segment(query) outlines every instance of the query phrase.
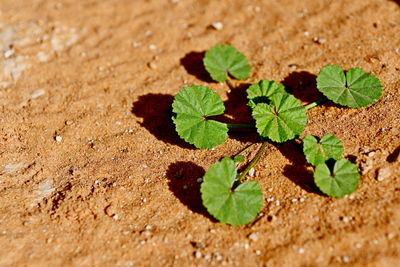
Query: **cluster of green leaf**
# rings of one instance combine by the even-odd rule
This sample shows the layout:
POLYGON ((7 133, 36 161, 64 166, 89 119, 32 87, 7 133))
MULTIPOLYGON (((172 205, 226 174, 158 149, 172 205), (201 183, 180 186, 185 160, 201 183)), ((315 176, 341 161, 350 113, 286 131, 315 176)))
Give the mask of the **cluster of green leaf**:
MULTIPOLYGON (((303 106, 299 100, 286 91, 284 85, 274 81, 262 80, 250 86, 247 90, 248 103, 254 122, 248 125, 241 125, 229 124, 217 121, 208 117, 224 114, 225 107, 220 97, 208 87, 193 85, 182 88, 175 97, 172 105, 174 115, 173 119, 178 135, 187 142, 198 148, 207 149, 223 143, 228 137, 229 128, 242 127, 255 128, 262 139, 280 143, 298 138, 303 144, 303 152, 308 163, 314 166, 314 180, 319 189, 328 196, 340 197, 354 192, 359 181, 359 173, 356 165, 343 158, 343 149, 342 142, 332 134, 328 134, 320 138, 310 135, 300 138, 307 124, 307 110, 316 106, 328 100, 343 106, 358 108, 364 107, 377 102, 382 95, 382 86, 379 79, 359 68, 352 69, 345 71, 337 66, 324 66, 317 77, 317 87, 327 98, 303 106)), ((238 166, 246 159, 240 153, 233 158, 226 157, 212 165, 204 175, 201 190, 202 201, 210 214, 220 221, 233 225, 239 225, 251 222, 260 211, 263 205, 263 196, 261 186, 255 181, 243 181, 249 171, 260 159, 267 147, 268 141, 264 141, 256 155, 242 172, 238 174, 238 166)), ((230 77, 242 80, 249 78, 251 68, 245 56, 230 45, 221 46, 217 45, 206 52, 203 62, 212 79, 219 82, 228 82, 232 85, 230 77)))

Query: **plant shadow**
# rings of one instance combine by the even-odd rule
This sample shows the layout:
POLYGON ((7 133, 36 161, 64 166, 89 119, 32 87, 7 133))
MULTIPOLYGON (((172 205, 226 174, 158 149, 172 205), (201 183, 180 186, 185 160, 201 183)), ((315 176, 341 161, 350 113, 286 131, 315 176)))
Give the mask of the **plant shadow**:
POLYGON ((316 81, 317 75, 304 71, 300 72, 293 72, 288 75, 281 83, 287 88, 287 90, 291 93, 297 98, 302 101, 311 103, 324 97, 318 90, 316 86, 316 81))
POLYGON ((158 139, 166 143, 179 146, 183 148, 194 149, 194 147, 180 139, 175 130, 175 126, 172 121, 172 108, 173 96, 165 94, 158 94, 150 93, 145 95, 140 96, 136 102, 134 102, 131 111, 134 115, 143 119, 140 125, 145 128, 158 139))
POLYGON ((395 3, 400 6, 400 0, 390 0, 390 1, 395 3))
POLYGON ((324 196, 324 195, 318 188, 315 184, 313 178, 312 172, 307 169, 308 164, 302 152, 302 145, 293 141, 289 141, 282 144, 275 144, 276 148, 292 163, 287 165, 284 168, 283 174, 293 182, 307 192, 316 194, 324 196))
POLYGON ((186 206, 192 211, 200 214, 212 220, 214 220, 209 214, 205 208, 202 203, 200 191, 200 184, 196 179, 201 178, 205 175, 205 170, 201 167, 197 165, 192 162, 184 161, 178 161, 170 164, 167 170, 166 175, 168 179, 168 184, 169 188, 178 199, 186 206))
POLYGON ((198 79, 205 82, 210 83, 214 83, 216 82, 211 79, 211 77, 204 67, 203 60, 205 53, 205 51, 199 52, 192 51, 192 52, 187 53, 184 57, 180 59, 180 63, 184 66, 185 70, 190 74, 194 76, 198 79))

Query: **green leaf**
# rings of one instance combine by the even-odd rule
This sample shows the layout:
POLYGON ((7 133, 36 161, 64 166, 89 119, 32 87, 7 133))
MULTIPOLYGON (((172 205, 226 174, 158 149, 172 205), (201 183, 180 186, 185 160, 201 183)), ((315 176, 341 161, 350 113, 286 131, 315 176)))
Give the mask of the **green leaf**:
POLYGON ((221 222, 230 224, 235 226, 245 224, 251 222, 261 210, 263 203, 263 195, 260 185, 254 181, 247 181, 234 188, 233 187, 236 181, 237 173, 235 163, 232 159, 225 157, 219 162, 213 164, 207 171, 203 178, 203 182, 201 185, 201 193, 203 204, 211 215, 221 222))
POLYGON ((324 66, 318 75, 317 80, 317 89, 321 92, 329 99, 338 104, 354 108, 361 108, 377 102, 382 94, 382 86, 379 79, 358 67, 356 68, 350 69, 345 73, 339 66, 324 66))
POLYGON ((334 159, 336 160, 342 156, 343 150, 343 146, 341 141, 332 134, 328 134, 323 136, 319 142, 313 135, 308 135, 303 138, 303 151, 306 157, 308 163, 312 164, 313 166, 317 166, 318 164, 323 163, 329 159, 334 159))
POLYGON ((243 161, 245 161, 245 157, 243 155, 237 154, 239 155, 235 155, 234 159, 233 159, 235 163, 245 162, 243 161))
POLYGON ((211 148, 224 142, 227 138, 228 128, 226 124, 213 120, 209 120, 205 117, 223 114, 225 107, 220 97, 209 88, 204 86, 198 86, 194 85, 192 86, 184 87, 175 97, 172 106, 176 116, 172 118, 178 135, 187 142, 194 145, 198 148, 211 148))
POLYGON ((247 94, 247 98, 249 101, 248 105, 251 109, 255 109, 256 104, 261 103, 269 103, 269 98, 274 94, 279 92, 280 93, 286 93, 284 85, 281 84, 274 81, 262 80, 257 83, 252 85, 246 90, 247 94))
POLYGON ((244 80, 248 78, 250 74, 250 66, 245 56, 233 47, 229 45, 222 46, 220 45, 216 45, 206 52, 203 60, 205 68, 209 73, 213 80, 220 82, 225 82, 227 78, 227 73, 233 77, 240 80, 244 80))
POLYGON ((346 159, 342 159, 335 162, 332 174, 328 166, 324 163, 319 164, 316 168, 314 174, 314 179, 315 183, 322 192, 332 197, 336 197, 337 198, 342 197, 345 195, 353 193, 356 189, 356 187, 359 182, 359 174, 357 168, 357 166, 346 159))
POLYGON ((305 108, 301 104, 294 96, 286 93, 275 93, 270 97, 271 101, 269 105, 265 103, 257 104, 253 111, 252 115, 256 122, 257 132, 263 137, 267 137, 276 142, 283 142, 294 138, 302 133, 307 123, 307 117, 305 108))

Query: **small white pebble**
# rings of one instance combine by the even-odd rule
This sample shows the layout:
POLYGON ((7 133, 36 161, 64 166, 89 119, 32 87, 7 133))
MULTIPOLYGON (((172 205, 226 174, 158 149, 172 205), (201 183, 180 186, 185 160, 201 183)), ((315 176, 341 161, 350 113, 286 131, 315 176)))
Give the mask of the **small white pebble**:
POLYGON ((197 183, 202 183, 203 179, 201 178, 197 178, 196 182, 197 180, 197 183))
POLYGON ((145 228, 147 230, 152 230, 153 227, 150 225, 146 225, 145 228))
POLYGON ((362 247, 362 244, 360 243, 356 243, 355 246, 358 250, 359 249, 362 247))
POLYGON ((379 181, 382 181, 390 177, 391 177, 392 173, 392 169, 391 166, 389 166, 379 169, 378 174, 376 179, 379 181))
POLYGON ((274 201, 274 197, 269 197, 271 198, 267 198, 267 202, 271 202, 274 201))
POLYGON ((100 183, 99 179, 98 181, 97 179, 95 182, 95 185, 99 185, 100 183))
POLYGON ((293 203, 294 203, 298 201, 296 198, 294 198, 290 201, 293 203))
POLYGON ((276 203, 275 203, 277 207, 280 206, 280 201, 278 200, 276 200, 276 203))
POLYGON ((348 256, 344 256, 343 255, 342 260, 344 263, 348 263, 349 261, 349 257, 348 256))
POLYGON ((374 244, 378 244, 380 242, 377 240, 373 240, 372 243, 374 244))
POLYGON ((147 30, 145 33, 146 36, 149 36, 153 34, 153 32, 151 30, 147 30))
POLYGON ((261 251, 259 250, 257 250, 255 251, 256 255, 261 255, 261 251))
POLYGON ((11 57, 14 53, 14 50, 10 49, 11 50, 7 50, 4 54, 4 57, 7 58, 11 57))
POLYGON ((118 220, 119 219, 119 215, 117 214, 116 213, 113 217, 114 220, 118 220))
POLYGON ((205 261, 206 260, 210 260, 211 259, 211 255, 207 254, 204 256, 205 261))
POLYGON ((273 188, 268 188, 268 191, 271 192, 273 191, 273 188))
POLYGON ((150 182, 150 178, 145 178, 144 181, 145 183, 149 183, 150 182))
POLYGON ((148 201, 146 200, 148 199, 144 198, 141 200, 145 203, 148 201))
POLYGON ((300 202, 304 202, 306 200, 304 198, 300 198, 299 200, 300 202))
POLYGON ((103 66, 99 66, 98 69, 99 71, 103 71, 104 69, 104 67, 103 66))
POLYGON ((155 70, 153 69, 157 69, 157 64, 154 62, 149 62, 148 65, 149 68, 155 70))
POLYGON ((310 34, 308 31, 306 31, 302 34, 304 34, 304 36, 308 37, 310 34))
POLYGON ((250 247, 248 243, 244 243, 244 248, 247 249, 250 247))
POLYGON ((255 233, 251 233, 248 237, 249 239, 253 241, 257 241, 258 239, 258 235, 255 233))
POLYGON ((46 91, 45 93, 45 90, 41 89, 39 89, 35 91, 31 94, 31 99, 35 99, 41 96, 45 95, 46 91))
POLYGON ((66 121, 65 124, 68 125, 72 125, 73 123, 73 121, 66 121))
POLYGON ((147 47, 151 50, 156 50, 157 48, 157 46, 153 44, 151 44, 147 47))
POLYGON ((146 241, 144 240, 142 240, 138 243, 142 245, 146 243, 146 241))
POLYGON ((354 195, 350 195, 347 197, 351 200, 352 200, 356 197, 354 195))
POLYGON ((368 157, 372 157, 375 156, 376 152, 374 151, 372 151, 368 153, 368 157))
POLYGON ((62 137, 60 136, 55 136, 55 139, 57 142, 61 142, 62 141, 62 137))
POLYGON ((196 256, 194 257, 198 259, 202 257, 202 253, 199 251, 197 251, 193 254, 196 256))
POLYGON ((141 46, 143 44, 140 42, 133 42, 131 43, 132 47, 136 48, 141 46))
POLYGON ((222 30, 224 26, 222 22, 213 22, 211 25, 214 29, 218 30, 222 30))
POLYGON ((342 221, 346 223, 348 223, 350 221, 349 217, 343 217, 342 221))
POLYGON ((255 169, 253 168, 251 168, 248 173, 250 177, 254 177, 255 171, 255 169))
POLYGON ((304 248, 300 248, 298 251, 299 254, 304 254, 305 252, 304 248))
POLYGON ((389 233, 388 235, 388 239, 393 239, 394 238, 396 234, 394 233, 389 233))
POLYGON ((116 121, 115 124, 119 126, 122 125, 122 122, 118 121, 116 121))

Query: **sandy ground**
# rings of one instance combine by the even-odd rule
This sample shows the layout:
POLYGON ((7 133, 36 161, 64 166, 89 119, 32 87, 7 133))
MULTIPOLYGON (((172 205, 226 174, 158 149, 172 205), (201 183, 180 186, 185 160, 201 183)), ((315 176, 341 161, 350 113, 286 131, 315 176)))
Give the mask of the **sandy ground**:
POLYGON ((62 1, 28 0, 0 0, 0 266, 9 266, 333 266, 346 264, 352 266, 396 266, 400 260, 400 66, 400 1, 377 0, 349 1, 239 0, 234 1, 188 0, 66 0, 62 1), (305 104, 322 97, 315 89, 315 76, 325 64, 336 64, 346 68, 359 66, 379 77, 384 85, 384 95, 376 105, 358 110, 326 104, 308 112, 309 123, 305 132, 320 136, 331 132, 343 140, 346 157, 357 163, 362 175, 360 185, 355 193, 342 199, 324 197, 316 190, 299 145, 291 142, 281 145, 271 145, 256 168, 254 179, 261 183, 266 201, 260 216, 249 226, 233 227, 217 223, 202 208, 197 180, 211 164, 224 156, 231 156, 256 139, 254 134, 234 133, 228 141, 212 150, 196 150, 179 139, 170 120, 170 103, 182 86, 193 84, 207 85, 220 94, 226 102, 228 114, 238 122, 249 122, 244 97, 245 85, 265 78, 283 82, 305 104), (245 54, 253 68, 251 78, 231 92, 225 84, 211 83, 202 66, 202 53, 214 45, 230 43, 245 54), (211 27, 213 22, 222 22, 222 30, 211 27))

